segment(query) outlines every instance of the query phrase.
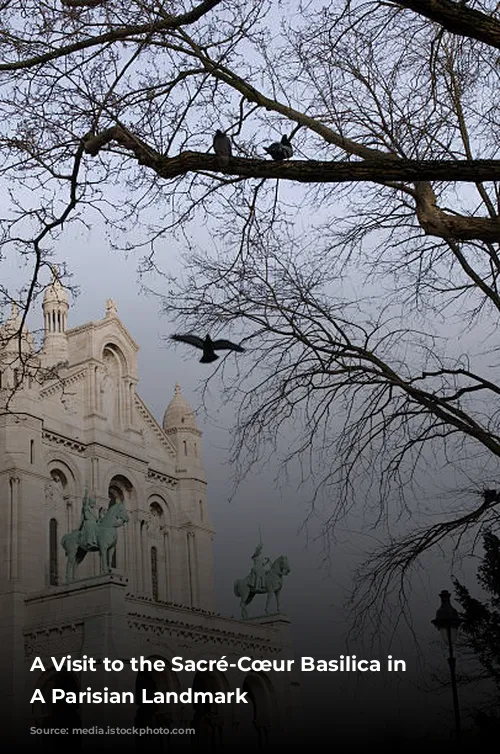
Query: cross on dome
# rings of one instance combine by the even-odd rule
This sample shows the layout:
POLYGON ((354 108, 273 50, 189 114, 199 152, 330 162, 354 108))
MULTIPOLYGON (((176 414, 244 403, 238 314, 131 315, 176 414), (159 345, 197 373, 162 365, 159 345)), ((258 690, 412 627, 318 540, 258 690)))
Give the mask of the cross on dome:
POLYGON ((174 396, 170 402, 165 412, 163 420, 163 429, 166 431, 174 429, 193 429, 198 431, 195 415, 192 408, 189 405, 182 394, 180 384, 176 382, 174 390, 174 396))

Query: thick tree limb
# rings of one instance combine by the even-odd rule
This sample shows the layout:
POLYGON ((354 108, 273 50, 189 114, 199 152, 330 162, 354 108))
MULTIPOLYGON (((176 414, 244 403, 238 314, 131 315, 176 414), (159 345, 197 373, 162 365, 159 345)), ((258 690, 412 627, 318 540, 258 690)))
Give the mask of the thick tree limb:
POLYGON ((136 155, 138 162, 154 169, 161 177, 170 179, 189 172, 216 172, 244 178, 270 178, 290 180, 305 183, 335 183, 368 181, 383 182, 387 180, 415 182, 428 181, 472 182, 500 180, 500 160, 403 160, 392 157, 351 162, 302 160, 275 162, 270 160, 233 157, 228 164, 222 164, 216 155, 193 152, 184 152, 174 157, 165 157, 121 126, 114 126, 96 135, 85 138, 85 152, 94 156, 109 143, 114 141, 129 149, 136 155))
POLYGON ((500 217, 478 217, 447 213, 437 206, 437 198, 429 182, 416 183, 416 193, 415 197, 417 218, 421 227, 427 235, 460 241, 479 240, 486 242, 500 242, 500 217))
POLYGON ((469 8, 463 3, 450 0, 392 0, 395 4, 411 10, 439 24, 445 29, 453 33, 480 41, 490 46, 500 49, 500 21, 479 11, 469 8))
POLYGON ((165 157, 121 126, 114 126, 96 135, 89 135, 83 139, 86 153, 94 156, 111 142, 116 142, 132 152, 139 163, 150 168, 162 178, 171 179, 192 172, 216 172, 243 178, 263 178, 280 179, 305 183, 328 183, 405 181, 417 183, 416 200, 418 221, 426 234, 444 238, 463 240, 500 241, 500 218, 481 218, 449 214, 437 207, 435 195, 428 181, 470 182, 500 180, 500 160, 453 161, 449 160, 400 160, 393 157, 372 159, 357 162, 293 161, 281 162, 233 157, 228 164, 221 164, 216 155, 193 152, 185 152, 173 157, 165 157))

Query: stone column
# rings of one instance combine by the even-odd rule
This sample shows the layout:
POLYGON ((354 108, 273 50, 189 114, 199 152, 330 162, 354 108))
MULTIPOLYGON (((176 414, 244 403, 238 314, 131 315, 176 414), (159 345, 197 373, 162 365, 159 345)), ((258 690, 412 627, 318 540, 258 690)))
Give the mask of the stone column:
POLYGON ((165 601, 172 601, 171 594, 171 576, 170 548, 170 539, 168 530, 164 529, 163 532, 163 559, 165 572, 164 577, 163 593, 165 601))
POLYGON ((9 550, 8 565, 9 581, 16 581, 19 577, 19 514, 20 492, 20 477, 12 475, 9 479, 10 490, 9 511, 9 533, 8 546, 9 550))

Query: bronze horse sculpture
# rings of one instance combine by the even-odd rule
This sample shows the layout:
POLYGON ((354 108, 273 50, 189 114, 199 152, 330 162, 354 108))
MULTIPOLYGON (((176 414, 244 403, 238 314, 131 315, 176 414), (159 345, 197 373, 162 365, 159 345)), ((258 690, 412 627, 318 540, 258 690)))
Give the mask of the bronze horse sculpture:
POLYGON ((284 576, 290 574, 290 569, 287 557, 282 555, 275 560, 263 578, 264 586, 258 587, 254 586, 254 581, 251 575, 234 582, 234 595, 240 599, 241 616, 244 621, 248 618, 246 607, 253 599, 256 594, 267 594, 265 611, 268 615, 271 598, 274 593, 276 604, 276 612, 280 613, 280 606, 279 597, 282 586, 284 576))
POLYGON ((117 538, 116 529, 122 526, 130 520, 122 501, 110 506, 96 526, 97 540, 97 545, 88 547, 81 544, 80 529, 75 530, 62 537, 61 542, 67 557, 66 577, 67 583, 75 580, 77 568, 83 560, 88 552, 100 551, 101 574, 111 573, 111 565, 116 548, 117 538))

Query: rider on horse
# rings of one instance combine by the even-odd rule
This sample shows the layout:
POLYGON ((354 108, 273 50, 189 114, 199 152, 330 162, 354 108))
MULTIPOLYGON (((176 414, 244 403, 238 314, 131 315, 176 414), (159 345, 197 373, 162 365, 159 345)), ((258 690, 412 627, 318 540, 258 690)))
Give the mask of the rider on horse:
POLYGON ((97 532, 98 518, 98 512, 96 509, 96 499, 88 497, 88 490, 86 487, 82 505, 81 521, 79 529, 79 544, 83 549, 98 548, 97 532))
POLYGON ((263 544, 261 542, 255 550, 252 558, 254 565, 249 575, 243 579, 236 580, 233 587, 234 595, 240 599, 241 616, 244 621, 248 618, 247 605, 251 603, 255 595, 267 594, 265 612, 269 615, 270 601, 273 594, 276 601, 276 613, 280 613, 279 595, 282 587, 283 577, 290 573, 290 568, 287 557, 283 555, 279 556, 274 562, 262 555, 263 544))
POLYGON ((252 555, 253 565, 250 575, 250 582, 254 591, 265 590, 265 577, 270 567, 271 562, 269 558, 262 556, 261 552, 263 547, 262 543, 260 543, 255 550, 254 554, 252 555))
POLYGON ((76 579, 76 570, 88 552, 99 551, 101 564, 101 574, 107 574, 112 572, 114 555, 116 551, 117 535, 117 530, 130 520, 123 501, 118 501, 112 496, 108 509, 97 510, 96 498, 90 498, 86 487, 82 505, 81 522, 79 528, 66 534, 62 537, 61 542, 67 556, 66 577, 68 584, 76 579))

